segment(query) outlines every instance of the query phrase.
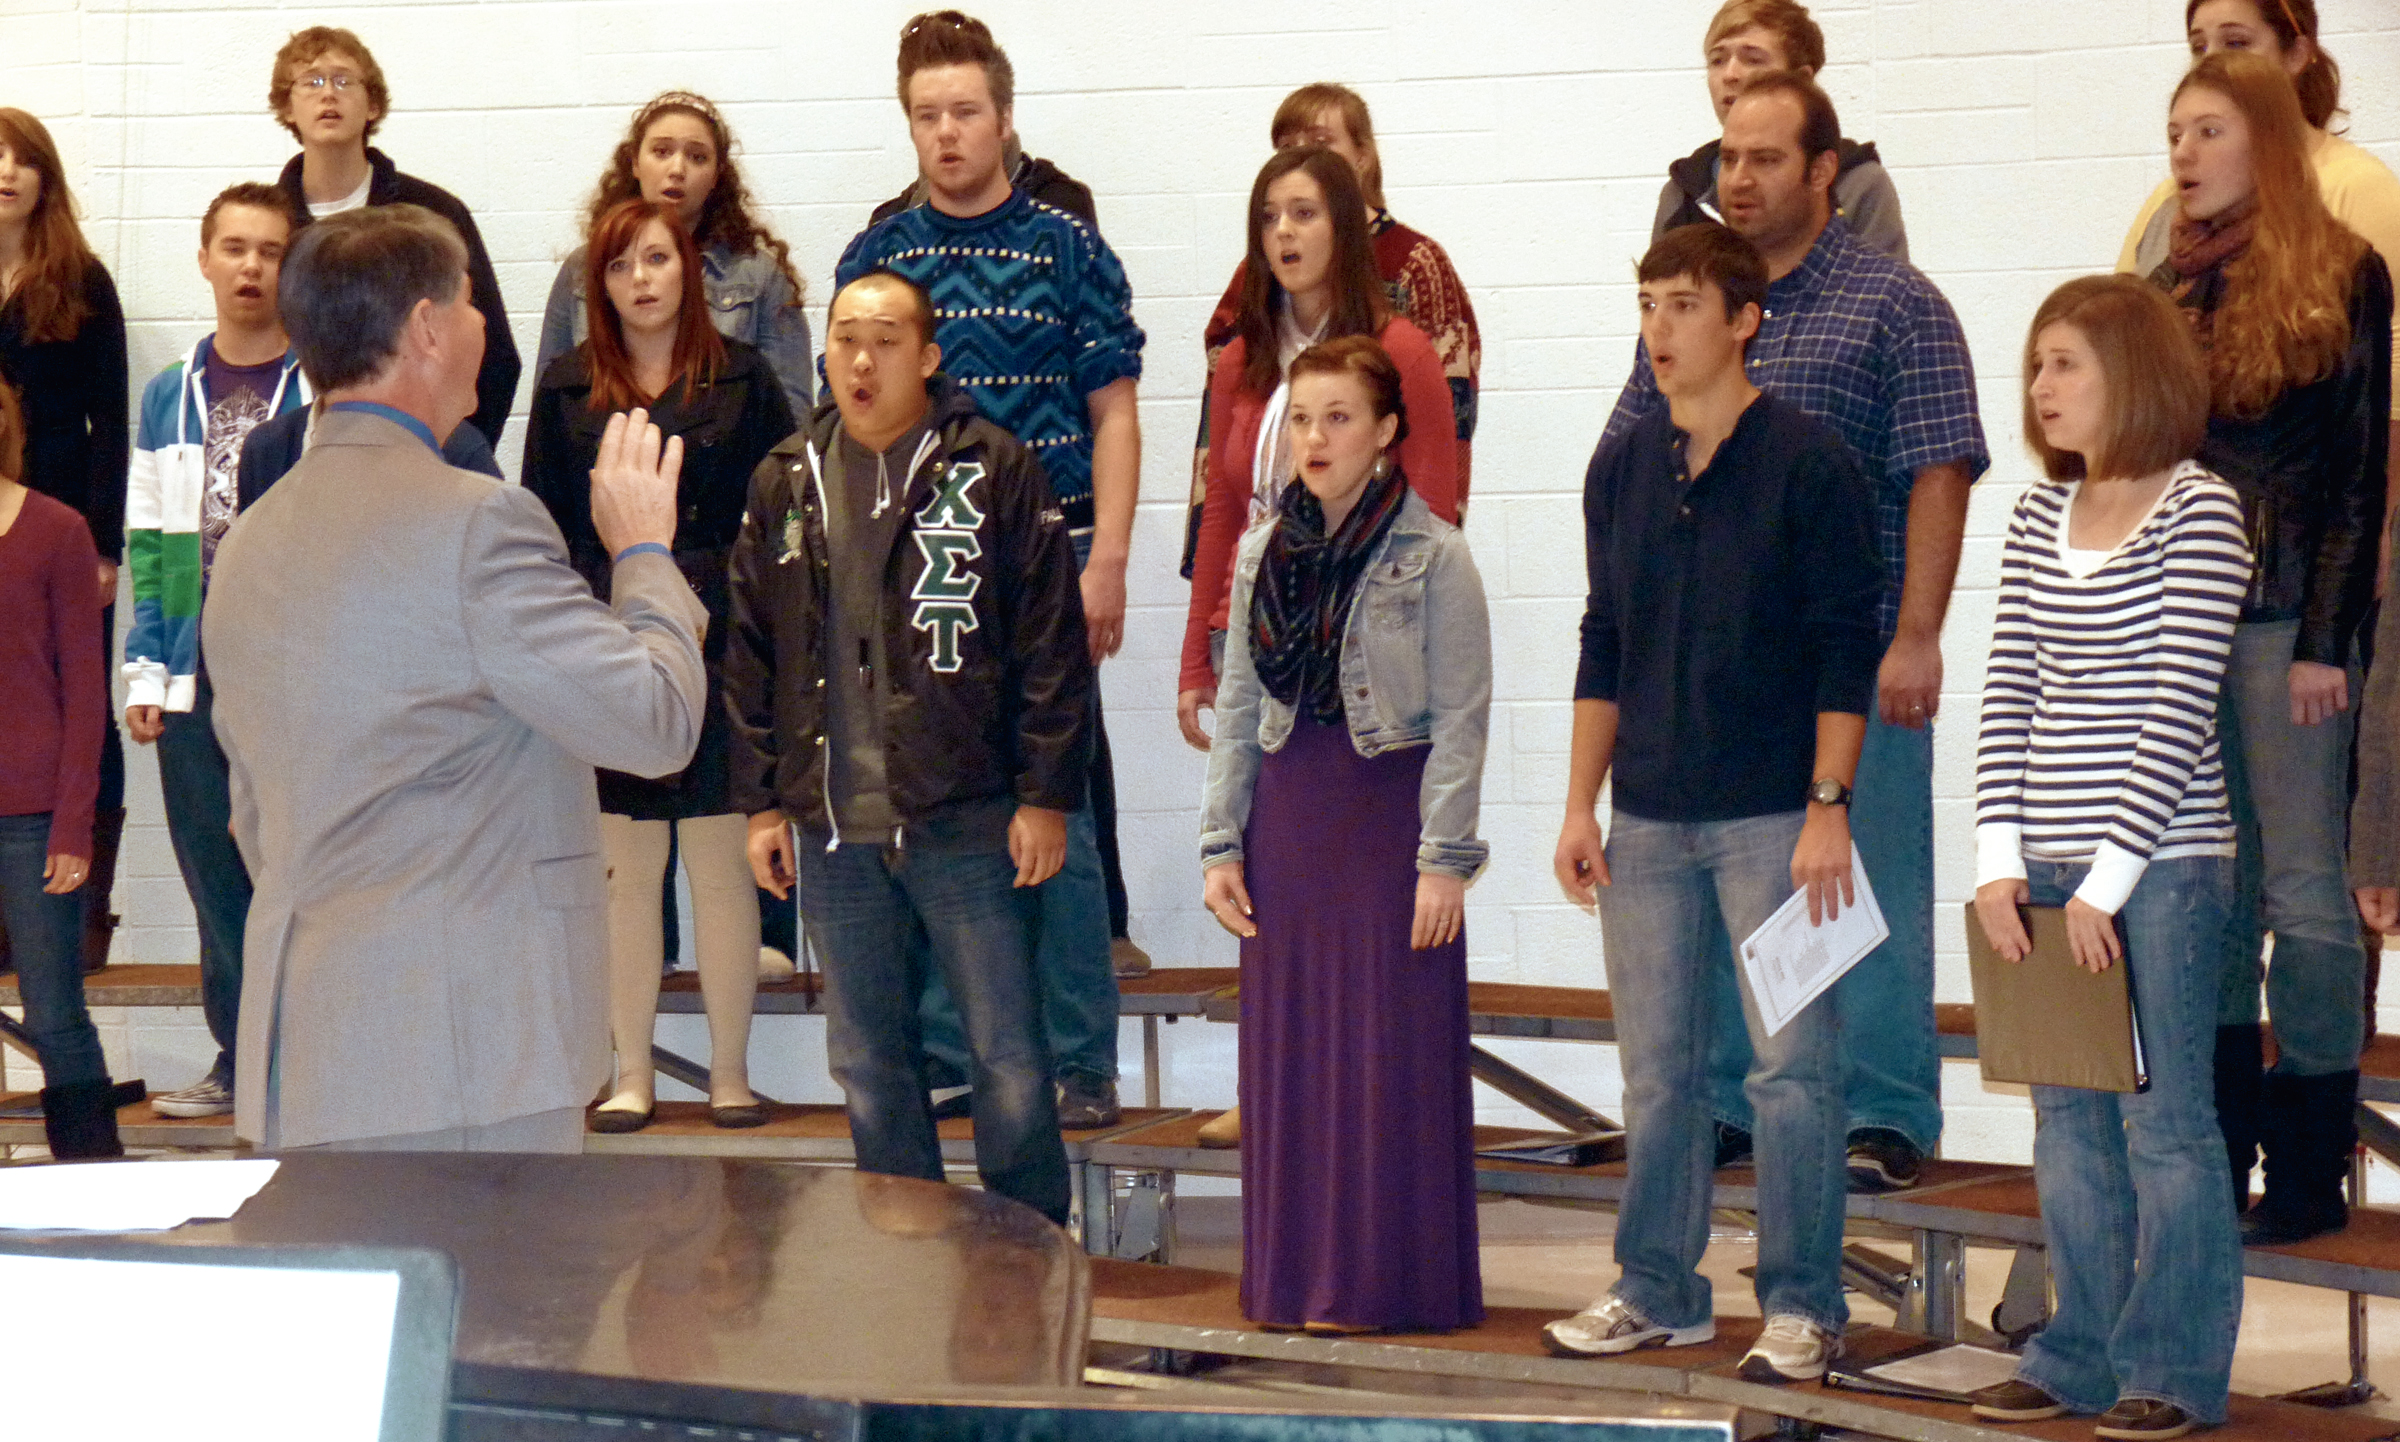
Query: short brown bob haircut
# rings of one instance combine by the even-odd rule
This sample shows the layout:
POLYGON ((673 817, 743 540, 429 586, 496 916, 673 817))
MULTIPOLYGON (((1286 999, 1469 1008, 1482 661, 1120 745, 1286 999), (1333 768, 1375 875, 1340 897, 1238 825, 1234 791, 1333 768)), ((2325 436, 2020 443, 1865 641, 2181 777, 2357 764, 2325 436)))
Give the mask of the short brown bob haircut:
POLYGON ((1276 148, 1307 143, 1306 132, 1330 110, 1338 114, 1364 161, 1359 173, 1360 187, 1368 208, 1379 211, 1386 208, 1379 150, 1375 143, 1370 113, 1364 98, 1348 86, 1330 82, 1316 82, 1295 90, 1280 103, 1271 121, 1270 142, 1276 148))
POLYGON ((1301 352, 1289 369, 1287 380, 1295 383, 1304 375, 1354 375, 1364 384, 1375 419, 1398 417, 1392 445, 1397 446, 1408 437, 1409 429, 1400 372, 1380 342, 1371 335, 1355 334, 1321 342, 1301 352))
POLYGON ((1813 163, 1817 156, 1840 150, 1841 130, 1835 106, 1825 91, 1810 78, 1791 71, 1777 71, 1747 80, 1735 103, 1782 93, 1794 98, 1802 112, 1798 138, 1805 162, 1813 163))
POLYGON ((1711 20, 1704 37, 1703 54, 1727 36, 1753 28, 1763 28, 1775 36, 1783 49, 1786 66, 1814 75, 1821 72, 1826 64, 1825 37, 1805 6, 1790 0, 1726 0, 1711 20))
POLYGON ((1753 244, 1731 228, 1714 221, 1702 221, 1672 229, 1656 241, 1636 266, 1637 283, 1650 283, 1684 277, 1716 286, 1722 294, 1726 319, 1733 322, 1745 306, 1755 305, 1763 312, 1769 283, 1765 262, 1753 244))
POLYGON ((1014 84, 1013 66, 985 23, 955 9, 920 13, 903 26, 898 53, 898 96, 904 111, 909 107, 908 83, 919 69, 958 64, 981 65, 994 106, 1005 115, 1013 110, 1014 84))
POLYGON ((2053 482, 2086 478, 2135 478, 2156 474, 2192 457, 2205 437, 2210 410, 2210 386, 2206 361, 2188 320, 2164 291, 2132 275, 2110 274, 2075 278, 2055 289, 2036 312, 2027 333, 2022 424, 2026 443, 2053 482), (2055 450, 2045 442, 2030 389, 2037 369, 2036 348, 2043 331, 2061 323, 2078 331, 2097 357, 2105 387, 2108 435, 2098 454, 2090 456, 2055 450))
POLYGON ((339 51, 357 60, 373 113, 365 128, 361 143, 371 140, 382 119, 390 110, 390 94, 384 73, 370 51, 353 31, 340 27, 312 26, 293 33, 276 55, 269 92, 270 112, 298 141, 303 136, 298 126, 287 116, 291 95, 300 73, 330 52, 339 51))
POLYGON ((397 352, 404 325, 420 299, 448 306, 467 288, 467 250, 455 226, 435 212, 409 203, 359 208, 320 220, 303 229, 282 264, 278 288, 279 310, 308 380, 320 393, 346 388, 374 379, 397 352))

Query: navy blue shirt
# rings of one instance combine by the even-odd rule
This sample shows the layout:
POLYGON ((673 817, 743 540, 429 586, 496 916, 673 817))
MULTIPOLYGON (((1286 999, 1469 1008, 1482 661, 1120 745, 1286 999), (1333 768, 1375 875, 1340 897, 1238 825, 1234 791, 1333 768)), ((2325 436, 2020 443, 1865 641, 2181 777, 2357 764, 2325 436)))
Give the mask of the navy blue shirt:
MULTIPOLYGON (((1746 364, 1750 381, 1829 423, 1847 444, 1871 487, 1885 580, 1878 606, 1878 631, 1887 640, 1896 633, 1906 558, 1907 516, 1916 473, 1927 466, 1958 463, 1972 482, 1990 466, 1978 411, 1974 372, 1963 330, 1947 299, 1922 273, 1859 242, 1844 220, 1832 218, 1800 265, 1770 285, 1759 331, 1748 345, 1746 364)), ((1664 409, 1645 349, 1637 346, 1636 364, 1605 430, 1601 450, 1649 412, 1664 409)))
POLYGON ((1885 571, 1877 554, 1870 487, 1838 433, 1792 403, 1762 391, 1696 478, 1687 471, 1684 434, 1661 403, 1593 458, 1585 486, 1589 586, 1575 697, 1615 702, 1620 712, 1613 766, 1613 804, 1636 816, 1670 822, 1721 821, 1800 810, 1814 776, 1817 715, 1828 711, 1866 715, 1874 700, 1882 646, 1875 615, 1885 571))

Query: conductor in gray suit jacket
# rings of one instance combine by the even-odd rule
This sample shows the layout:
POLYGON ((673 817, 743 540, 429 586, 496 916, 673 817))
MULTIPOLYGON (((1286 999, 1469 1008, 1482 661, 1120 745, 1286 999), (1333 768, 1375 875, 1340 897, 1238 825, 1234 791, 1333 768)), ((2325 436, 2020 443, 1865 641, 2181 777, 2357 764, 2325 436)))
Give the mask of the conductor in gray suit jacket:
POLYGON ((230 763, 234 834, 257 887, 248 920, 237 1070, 236 1136, 263 1151, 334 1144, 369 1149, 576 1151, 583 1107, 607 1077, 604 886, 593 767, 660 776, 688 764, 707 703, 699 640, 706 616, 670 556, 680 441, 662 448, 642 411, 611 420, 592 485, 595 525, 615 559, 611 605, 594 600, 542 503, 520 488, 443 464, 439 441, 474 412, 485 325, 470 296, 464 245, 447 221, 412 205, 353 210, 307 228, 283 263, 281 313, 326 410, 300 463, 237 522, 220 548, 203 622, 203 647, 218 696, 215 726, 230 763))

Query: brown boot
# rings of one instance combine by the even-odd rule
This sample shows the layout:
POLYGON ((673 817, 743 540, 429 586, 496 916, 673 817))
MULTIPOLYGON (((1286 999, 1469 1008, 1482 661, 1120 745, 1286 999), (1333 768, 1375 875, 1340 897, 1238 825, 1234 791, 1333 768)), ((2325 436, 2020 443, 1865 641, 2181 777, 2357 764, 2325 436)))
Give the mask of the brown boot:
POLYGON ((113 885, 127 812, 123 807, 96 813, 90 871, 82 890, 84 902, 83 969, 88 975, 108 964, 114 934, 122 918, 111 909, 113 885))

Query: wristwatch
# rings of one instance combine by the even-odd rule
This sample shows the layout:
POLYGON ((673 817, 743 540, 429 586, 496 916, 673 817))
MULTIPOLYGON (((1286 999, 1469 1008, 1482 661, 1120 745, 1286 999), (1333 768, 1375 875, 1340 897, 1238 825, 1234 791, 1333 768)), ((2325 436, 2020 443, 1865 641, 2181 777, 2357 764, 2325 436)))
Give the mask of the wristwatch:
POLYGON ((1851 788, 1838 780, 1830 777, 1821 777, 1814 782, 1808 792, 1808 801, 1817 804, 1831 806, 1849 806, 1852 796, 1851 788))

